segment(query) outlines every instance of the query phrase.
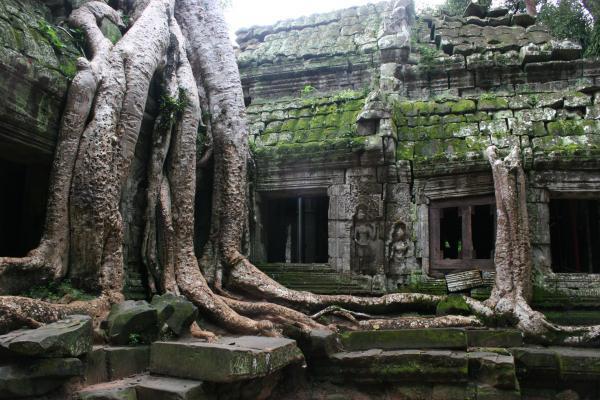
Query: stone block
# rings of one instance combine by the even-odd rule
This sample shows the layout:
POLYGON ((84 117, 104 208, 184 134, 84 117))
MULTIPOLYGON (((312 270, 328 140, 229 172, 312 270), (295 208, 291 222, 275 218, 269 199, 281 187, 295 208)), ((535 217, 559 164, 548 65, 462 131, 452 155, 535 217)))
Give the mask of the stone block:
POLYGON ((523 377, 529 379, 546 379, 550 381, 557 381, 559 377, 559 360, 557 354, 551 349, 540 347, 519 347, 517 348, 511 348, 510 351, 513 355, 515 363, 517 374, 519 378, 523 377))
POLYGON ((185 379, 194 379, 212 382, 230 382, 261 377, 268 375, 286 366, 303 360, 302 354, 292 339, 244 336, 237 338, 224 337, 214 343, 195 341, 165 342, 156 342, 152 344, 150 368, 151 372, 185 379))
POLYGON ((517 389, 519 386, 516 376, 514 360, 513 356, 500 354, 494 352, 480 351, 468 353, 469 363, 469 374, 472 379, 480 383, 486 384, 499 389, 517 389))
POLYGON ((106 353, 103 346, 94 346, 91 352, 87 353, 84 362, 85 367, 84 374, 84 380, 87 385, 93 385, 95 384, 109 381, 108 369, 107 368, 106 353))
POLYGON ((332 356, 327 364, 324 363, 316 367, 317 379, 324 379, 336 382, 344 381, 355 383, 380 383, 387 382, 396 384, 400 382, 437 383, 450 383, 455 384, 468 381, 468 360, 465 352, 437 350, 407 350, 385 351, 377 349, 359 352, 339 353, 332 356))
POLYGON ((189 328, 198 316, 198 310, 195 305, 182 296, 177 296, 170 294, 165 294, 161 296, 154 296, 150 305, 158 310, 159 322, 161 324, 166 324, 176 335, 180 336, 189 331, 189 328))
POLYGON ((21 356, 40 357, 48 358, 77 357, 92 350, 92 322, 90 316, 71 316, 54 323, 48 324, 36 329, 14 331, 0 337, 0 348, 21 356))
POLYGON ((151 307, 146 301, 126 301, 113 306, 107 320, 107 333, 110 343, 117 345, 126 345, 131 343, 134 339, 139 342, 150 343, 158 337, 159 330, 158 319, 158 313, 156 309, 151 307))
POLYGON ((483 384, 477 386, 476 393, 476 400, 521 400, 522 398, 521 394, 519 390, 504 390, 495 388, 488 385, 483 384))
POLYGON ((70 378, 83 375, 83 366, 81 360, 74 358, 54 358, 50 359, 43 359, 31 361, 27 361, 17 364, 6 365, 0 366, 0 399, 12 399, 21 397, 36 396, 40 396, 50 392, 58 388, 62 385, 70 378))
POLYGON ((353 331, 340 334, 340 339, 343 347, 348 350, 353 351, 367 350, 373 348, 386 350, 409 349, 466 349, 467 345, 467 339, 464 329, 457 329, 449 328, 447 329, 414 329, 392 330, 364 331, 353 331))
POLYGON ((148 369, 150 361, 150 346, 136 346, 134 347, 105 347, 107 371, 108 372, 109 380, 115 380, 141 373, 148 369))
POLYGON ((77 393, 76 399, 79 400, 136 400, 138 399, 135 386, 129 382, 121 384, 112 384, 111 387, 95 388, 93 387, 87 388, 77 393))
POLYGON ((215 397, 206 394, 202 382, 197 381, 163 377, 147 376, 141 380, 136 387, 137 397, 141 400, 205 400, 212 399, 215 397))
POLYGON ((576 92, 565 95, 564 100, 564 106, 567 108, 576 108, 585 107, 591 105, 591 96, 585 94, 580 92, 576 92))
POLYGON ((466 330, 468 346, 471 347, 490 347, 499 348, 518 347, 523 345, 523 336, 520 331, 512 329, 484 329, 480 330, 466 330))
POLYGON ((590 381, 597 382, 600 377, 600 349, 585 348, 587 349, 577 348, 552 347, 551 350, 557 353, 559 361, 561 378, 566 381, 590 381))

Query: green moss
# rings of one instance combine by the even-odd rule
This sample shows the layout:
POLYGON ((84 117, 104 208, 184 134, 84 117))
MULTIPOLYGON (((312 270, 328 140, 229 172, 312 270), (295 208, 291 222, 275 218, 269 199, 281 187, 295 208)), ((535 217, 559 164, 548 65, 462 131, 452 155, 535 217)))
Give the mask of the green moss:
POLYGON ((412 160, 414 156, 414 149, 415 143, 413 142, 402 141, 397 144, 396 151, 396 156, 397 160, 412 160))
POLYGON ((584 130, 582 125, 579 121, 571 120, 561 120, 559 121, 552 121, 547 124, 548 134, 555 136, 569 136, 584 135, 584 130))
POLYGON ((475 122, 486 121, 491 119, 488 113, 480 111, 472 114, 467 114, 466 113, 465 118, 467 122, 475 122))
POLYGON ((492 111, 506 109, 510 106, 506 98, 494 97, 486 97, 482 95, 478 101, 478 109, 482 111, 492 111))
POLYGON ((471 315, 472 313, 470 308, 463 297, 464 296, 452 295, 447 297, 443 300, 438 303, 436 310, 436 315, 442 316, 443 315, 471 315))
POLYGON ((451 112, 457 114, 472 112, 476 110, 476 105, 474 101, 466 99, 463 99, 456 102, 451 105, 451 112))

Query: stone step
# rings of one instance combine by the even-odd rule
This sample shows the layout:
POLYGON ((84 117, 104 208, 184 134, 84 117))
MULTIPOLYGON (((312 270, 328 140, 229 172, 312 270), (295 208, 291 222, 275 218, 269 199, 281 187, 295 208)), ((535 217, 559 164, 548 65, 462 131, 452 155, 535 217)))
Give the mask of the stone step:
POLYGON ((206 393, 202 382, 198 381, 180 379, 176 378, 152 376, 146 376, 136 385, 137 400, 206 400, 215 398, 206 393))
POLYGON ((230 337, 224 337, 215 342, 209 343, 195 340, 164 342, 156 342, 151 345, 151 352, 150 371, 155 374, 179 378, 199 380, 211 382, 230 382, 263 377, 289 365, 303 361, 303 356, 295 341, 290 339, 247 336, 234 338, 230 337))
POLYGON ((349 351, 362 351, 372 349, 395 350, 420 349, 447 349, 466 350, 468 345, 467 339, 467 335, 464 329, 456 328, 440 328, 438 329, 409 329, 366 331, 351 331, 340 334, 340 338, 343 348, 349 351))
POLYGON ((529 382, 547 382, 549 386, 561 382, 584 382, 588 381, 597 382, 600 378, 600 349, 590 348, 552 347, 529 346, 509 349, 514 356, 519 378, 529 382))
POLYGON ((30 357, 42 357, 46 358, 53 357, 59 358, 64 357, 77 357, 92 350, 92 321, 89 316, 73 315, 59 321, 42 326, 36 329, 25 329, 13 331, 7 334, 0 336, 0 352, 5 351, 14 355, 30 357))
POLYGON ((150 346, 95 346, 91 352, 86 355, 85 372, 85 378, 86 384, 90 385, 117 380, 145 372, 149 368, 150 350, 150 346))
POLYGON ((385 351, 378 348, 366 351, 342 352, 331 355, 329 359, 313 365, 312 372, 316 380, 330 381, 334 383, 341 383, 348 382, 365 384, 398 383, 414 382, 423 383, 466 383, 469 379, 469 361, 465 351, 435 350, 397 350, 385 351))
MULTIPOLYGON (((81 360, 74 358, 50 358, 46 359, 24 359, 19 362, 4 365, 0 365, 0 399, 16 399, 14 398, 41 396, 50 392, 60 387, 70 378, 83 375, 83 368, 81 360)), ((1 358, 3 364, 5 359, 1 358)))
POLYGON ((431 328, 427 329, 408 329, 361 331, 351 331, 340 334, 340 341, 344 349, 351 351, 360 351, 372 349, 395 350, 422 349, 439 349, 462 350, 475 347, 484 348, 501 348, 518 347, 523 345, 523 337, 520 331, 513 329, 475 329, 453 328, 431 328))
POLYGON ((75 400, 138 400, 136 389, 136 386, 142 379, 141 375, 137 377, 113 381, 108 383, 102 383, 89 386, 77 392, 73 397, 75 400))

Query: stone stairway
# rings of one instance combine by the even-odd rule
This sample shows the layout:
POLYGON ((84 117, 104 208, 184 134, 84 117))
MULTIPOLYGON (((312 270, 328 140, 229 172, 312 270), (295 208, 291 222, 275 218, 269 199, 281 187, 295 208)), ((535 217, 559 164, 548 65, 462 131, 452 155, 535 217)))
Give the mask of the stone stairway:
POLYGON ((275 280, 285 286, 291 289, 309 291, 320 294, 342 294, 365 295, 375 295, 382 294, 382 289, 373 284, 373 280, 367 276, 359 276, 344 274, 338 272, 327 264, 262 264, 257 267, 275 280))
MULTIPOLYGON (((143 346, 149 353, 146 366, 143 362, 137 362, 136 371, 130 366, 134 364, 126 358, 133 355, 131 346, 120 358, 114 358, 106 364, 110 370, 112 364, 124 364, 123 369, 129 366, 129 377, 125 374, 110 374, 93 385, 89 386, 77 393, 76 398, 82 400, 198 400, 217 399, 219 390, 226 390, 233 396, 238 391, 252 392, 265 390, 261 379, 266 378, 288 366, 304 362, 304 358, 295 341, 288 339, 244 336, 246 337, 224 337, 213 343, 190 339, 186 340, 154 342, 151 346, 143 346), (134 376, 130 376, 134 372, 142 373, 134 376)), ((88 371, 88 382, 93 376, 93 371, 88 371)), ((105 352, 113 350, 104 348, 100 352, 105 352)))
POLYGON ((313 365, 313 375, 316 379, 340 384, 397 385, 399 393, 407 398, 474 399, 521 399, 514 357, 506 348, 523 345, 522 335, 516 330, 469 330, 457 329, 412 329, 348 332, 340 335, 338 350, 313 365))

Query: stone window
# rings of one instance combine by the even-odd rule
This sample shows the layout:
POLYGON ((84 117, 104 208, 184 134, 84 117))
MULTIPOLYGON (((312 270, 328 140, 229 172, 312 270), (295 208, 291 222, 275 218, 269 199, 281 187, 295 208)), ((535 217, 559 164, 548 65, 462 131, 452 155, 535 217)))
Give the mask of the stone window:
POLYGON ((480 196, 457 199, 434 201, 429 206, 431 270, 442 272, 473 269, 494 270, 493 260, 495 241, 495 225, 496 221, 495 210, 495 201, 493 196, 480 196))
POLYGON ((265 222, 267 262, 272 263, 328 263, 328 208, 329 200, 327 196, 282 196, 265 199, 263 206, 262 213, 265 222))
POLYGON ((550 210, 550 235, 552 262, 552 268, 554 272, 563 273, 600 273, 600 200, 594 199, 562 199, 551 199, 549 204, 550 210))

